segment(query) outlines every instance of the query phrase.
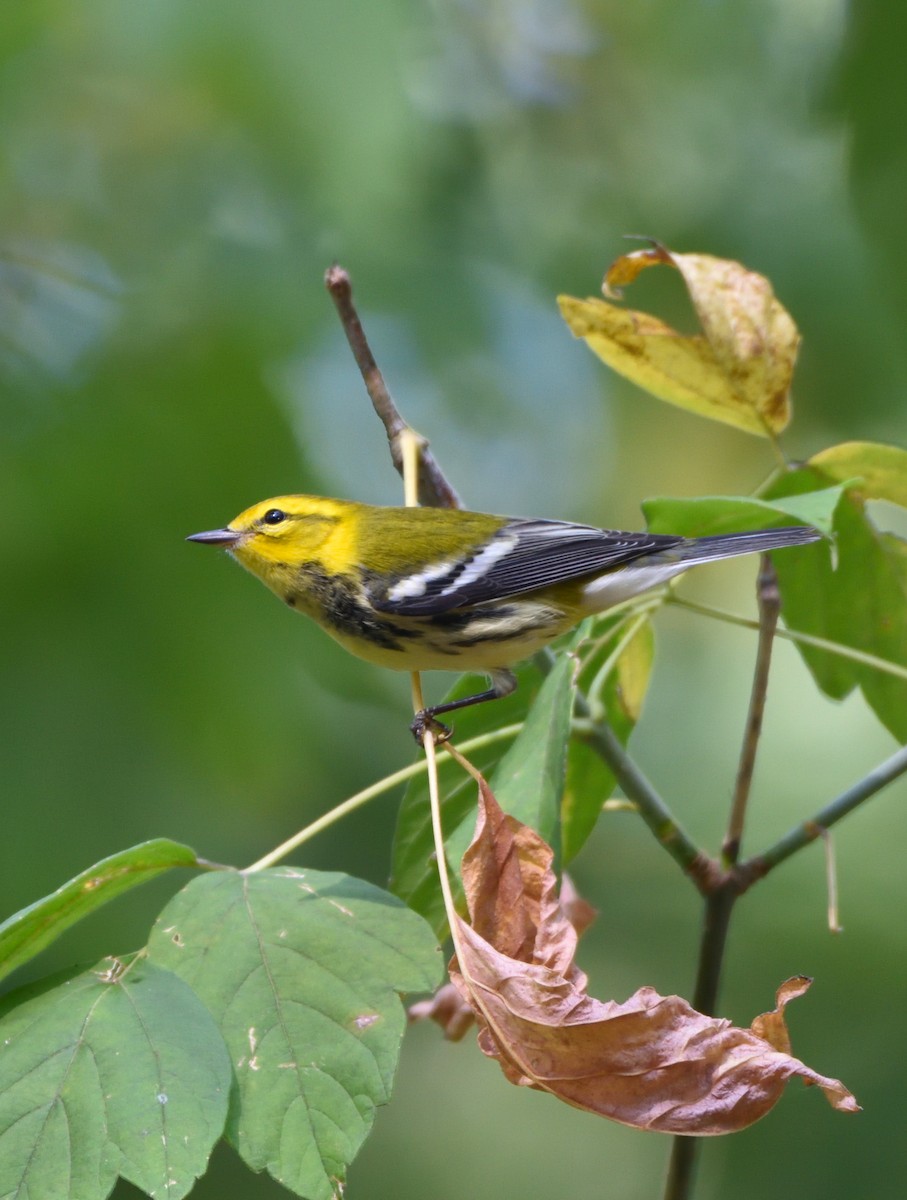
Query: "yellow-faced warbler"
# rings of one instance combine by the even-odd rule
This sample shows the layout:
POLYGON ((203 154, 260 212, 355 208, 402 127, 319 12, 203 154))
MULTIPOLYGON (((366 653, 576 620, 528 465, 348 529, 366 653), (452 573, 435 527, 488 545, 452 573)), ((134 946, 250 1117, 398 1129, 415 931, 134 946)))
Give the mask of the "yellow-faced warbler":
POLYGON ((510 668, 590 616, 643 592, 702 562, 813 542, 821 536, 812 527, 800 526, 695 538, 614 531, 560 521, 510 518, 446 508, 384 507, 304 495, 268 499, 245 510, 224 528, 195 534, 187 539, 223 547, 288 605, 310 616, 352 654, 379 665, 409 671, 434 669, 485 672, 492 683, 487 691, 424 710, 413 725, 417 736, 437 714, 508 694, 517 684, 510 668))

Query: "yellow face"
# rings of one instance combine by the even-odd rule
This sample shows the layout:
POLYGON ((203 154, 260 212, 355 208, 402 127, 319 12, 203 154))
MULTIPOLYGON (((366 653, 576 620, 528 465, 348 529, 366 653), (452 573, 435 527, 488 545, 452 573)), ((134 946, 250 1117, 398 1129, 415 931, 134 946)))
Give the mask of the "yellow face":
POLYGON ((341 506, 338 502, 318 497, 292 495, 272 498, 255 504, 241 513, 224 528, 194 535, 189 539, 219 545, 231 552, 238 561, 283 599, 292 591, 300 567, 316 559, 330 572, 337 559, 349 563, 338 540, 345 536, 341 520, 341 506))

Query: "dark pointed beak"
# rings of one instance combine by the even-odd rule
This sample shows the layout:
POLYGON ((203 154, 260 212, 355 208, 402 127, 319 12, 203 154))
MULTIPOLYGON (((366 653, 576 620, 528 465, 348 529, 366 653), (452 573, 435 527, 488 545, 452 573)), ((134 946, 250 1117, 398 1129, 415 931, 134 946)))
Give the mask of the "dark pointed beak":
POLYGON ((218 546, 231 549, 237 545, 241 538, 241 533, 227 528, 201 532, 188 536, 186 540, 218 546))

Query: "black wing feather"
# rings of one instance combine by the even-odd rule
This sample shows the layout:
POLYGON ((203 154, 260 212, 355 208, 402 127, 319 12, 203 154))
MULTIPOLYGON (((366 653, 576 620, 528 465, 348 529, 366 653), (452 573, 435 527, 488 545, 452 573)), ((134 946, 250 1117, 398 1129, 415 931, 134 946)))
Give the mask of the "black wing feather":
POLYGON ((424 588, 419 594, 392 599, 395 582, 372 597, 372 604, 381 611, 403 616, 430 616, 469 606, 506 598, 617 567, 657 551, 666 550, 686 540, 677 536, 617 532, 563 522, 540 520, 513 520, 501 528, 491 541, 478 548, 474 556, 460 561, 434 579, 426 580, 424 588), (514 544, 485 569, 470 569, 481 554, 497 539, 510 539, 514 544))

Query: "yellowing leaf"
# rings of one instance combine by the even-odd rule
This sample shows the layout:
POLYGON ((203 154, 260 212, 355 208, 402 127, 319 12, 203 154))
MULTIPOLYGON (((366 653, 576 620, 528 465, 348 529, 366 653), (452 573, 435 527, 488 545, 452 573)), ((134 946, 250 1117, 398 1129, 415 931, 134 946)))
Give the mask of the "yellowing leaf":
POLYGON ((646 621, 640 628, 624 649, 617 662, 617 677, 619 698, 627 716, 634 722, 639 720, 648 686, 654 658, 654 637, 651 622, 646 621))
POLYGON ((790 418, 789 391, 800 338, 794 321, 775 297, 768 280, 733 261, 695 254, 675 254, 662 247, 655 246, 617 258, 606 273, 603 289, 606 297, 620 296, 617 288, 633 281, 644 268, 668 263, 681 272, 704 333, 686 337, 650 314, 622 308, 602 300, 559 296, 561 313, 575 335, 586 340, 592 350, 613 369, 665 401, 760 436, 773 436, 785 428, 790 418))
POLYGON ((737 1131, 759 1119, 776 1103, 787 1079, 795 1075, 819 1087, 836 1110, 858 1111, 856 1101, 840 1081, 819 1075, 790 1054, 783 1007, 809 985, 800 977, 780 987, 775 1010, 758 1018, 748 1030, 697 1012, 685 1000, 641 987, 625 1004, 599 1001, 586 994, 586 978, 573 962, 577 936, 556 895, 551 851, 536 833, 503 813, 486 785, 480 789, 480 814, 475 837, 463 861, 463 878, 472 925, 458 919, 456 959, 451 963, 451 978, 477 1015, 480 1047, 498 1062, 509 1081, 548 1092, 570 1104, 631 1126, 674 1134, 713 1135, 737 1131))
POLYGON ((907 508, 907 450, 888 445, 868 442, 847 442, 826 449, 813 456, 807 464, 833 480, 843 482, 858 479, 862 485, 860 489, 866 498, 886 500, 907 508))

